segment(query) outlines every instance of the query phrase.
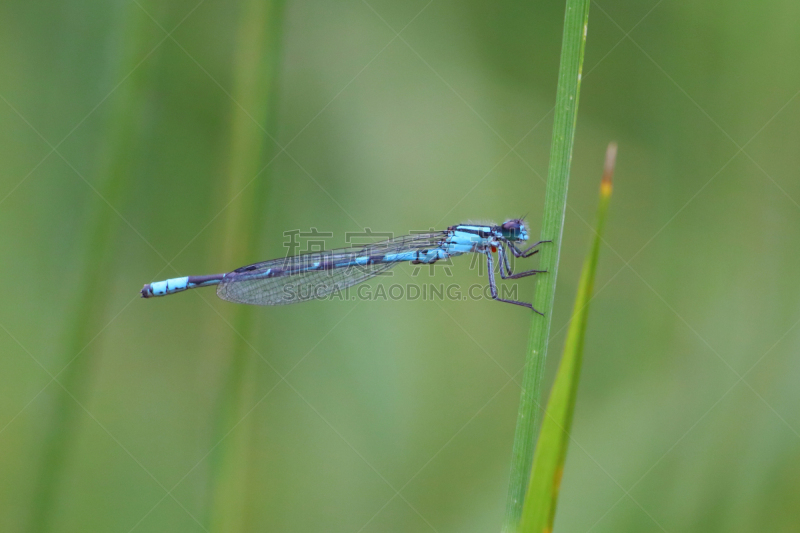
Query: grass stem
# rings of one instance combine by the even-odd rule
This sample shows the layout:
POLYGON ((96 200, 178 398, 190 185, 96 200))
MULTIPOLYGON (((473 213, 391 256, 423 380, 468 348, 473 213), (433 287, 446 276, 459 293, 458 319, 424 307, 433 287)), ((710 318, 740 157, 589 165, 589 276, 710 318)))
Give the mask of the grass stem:
POLYGON ((109 115, 107 134, 100 142, 100 179, 97 187, 99 196, 89 190, 92 213, 84 231, 88 236, 84 258, 85 264, 78 283, 77 298, 70 316, 62 361, 65 366, 53 372, 57 382, 49 386, 53 393, 52 410, 45 431, 42 456, 33 492, 31 516, 26 529, 31 533, 43 533, 54 529, 53 519, 57 513, 66 467, 85 415, 82 407, 89 403, 96 364, 99 357, 98 344, 91 341, 107 319, 106 310, 116 268, 113 263, 118 251, 117 240, 118 216, 109 205, 119 209, 124 203, 135 157, 142 135, 142 126, 138 120, 146 103, 147 86, 151 83, 147 69, 136 69, 144 47, 142 26, 149 23, 135 4, 122 9, 123 36, 119 55, 112 57, 116 68, 111 69, 116 80, 129 75, 115 95, 109 115))
MULTIPOLYGON (((243 0, 241 8, 234 61, 234 85, 231 94, 230 142, 224 198, 225 205, 234 198, 241 198, 228 208, 225 229, 222 236, 223 264, 243 263, 258 247, 261 236, 260 227, 268 197, 268 174, 261 172, 265 164, 264 146, 275 146, 267 131, 274 112, 283 4, 282 0, 243 0), (259 176, 246 196, 239 196, 254 176, 259 176)), ((252 496, 250 473, 254 470, 253 419, 243 422, 228 436, 229 429, 236 426, 257 400, 259 381, 250 342, 253 325, 252 309, 248 306, 236 306, 225 319, 235 331, 231 333, 231 348, 225 371, 226 377, 220 396, 214 442, 222 442, 212 453, 211 503, 208 520, 211 532, 233 533, 252 530, 252 496)))
POLYGON ((551 150, 540 240, 553 241, 541 248, 540 267, 549 273, 538 277, 534 307, 543 312, 544 316, 534 315, 530 331, 529 344, 513 448, 509 491, 503 531, 509 533, 516 531, 522 514, 522 508, 534 451, 534 434, 540 418, 539 406, 541 393, 541 382, 545 364, 553 307, 566 206, 570 166, 576 126, 581 75, 587 31, 590 0, 567 0, 558 82, 551 150))

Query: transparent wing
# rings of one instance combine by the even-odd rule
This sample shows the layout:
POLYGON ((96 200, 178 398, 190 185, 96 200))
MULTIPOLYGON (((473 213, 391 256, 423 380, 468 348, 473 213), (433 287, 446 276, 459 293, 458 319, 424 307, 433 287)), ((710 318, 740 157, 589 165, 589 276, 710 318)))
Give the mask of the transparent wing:
POLYGON ((386 261, 387 255, 433 248, 440 246, 446 235, 444 231, 404 236, 368 245, 311 253, 258 263, 240 268, 226 275, 216 289, 220 298, 233 302, 260 305, 281 305, 322 298, 367 280, 392 268, 398 261, 386 261))

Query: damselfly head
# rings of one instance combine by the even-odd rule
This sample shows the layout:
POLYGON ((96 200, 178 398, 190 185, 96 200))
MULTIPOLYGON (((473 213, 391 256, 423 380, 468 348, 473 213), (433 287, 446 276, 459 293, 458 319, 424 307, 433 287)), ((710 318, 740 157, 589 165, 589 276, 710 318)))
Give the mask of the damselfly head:
POLYGON ((505 238, 512 241, 524 241, 528 239, 527 229, 522 219, 512 219, 505 222, 501 225, 501 230, 505 238))

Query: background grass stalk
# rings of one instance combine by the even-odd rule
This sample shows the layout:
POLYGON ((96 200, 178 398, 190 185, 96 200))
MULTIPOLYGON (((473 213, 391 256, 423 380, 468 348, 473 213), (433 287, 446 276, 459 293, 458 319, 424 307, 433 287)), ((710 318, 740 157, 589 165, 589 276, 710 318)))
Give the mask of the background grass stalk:
POLYGON ((115 269, 114 260, 118 256, 117 235, 120 219, 110 206, 121 209, 142 135, 141 117, 146 103, 147 88, 150 82, 147 69, 135 69, 145 49, 141 26, 150 23, 136 5, 128 5, 121 14, 123 39, 119 46, 120 53, 112 58, 111 79, 114 83, 129 75, 114 96, 107 120, 107 133, 100 141, 97 188, 100 196, 86 187, 92 212, 85 229, 86 239, 84 264, 76 290, 77 298, 70 315, 61 363, 66 366, 49 370, 58 382, 50 385, 48 391, 52 398, 52 412, 46 426, 41 460, 35 485, 27 530, 32 533, 41 533, 53 530, 53 520, 58 510, 65 471, 83 420, 87 417, 83 408, 89 404, 96 365, 101 352, 99 344, 92 340, 108 319, 107 308, 115 269))
MULTIPOLYGON (((222 265, 245 263, 259 247, 264 209, 268 198, 268 172, 261 172, 265 165, 264 148, 275 144, 267 133, 275 107, 275 94, 283 1, 245 0, 241 5, 237 47, 234 62, 234 87, 232 92, 230 134, 230 147, 223 205, 237 198, 227 210, 226 224, 219 248, 223 250, 222 265), (258 174, 258 179, 248 188, 248 183, 258 174)), ((232 326, 230 358, 225 363, 227 376, 220 395, 214 443, 221 442, 212 455, 211 503, 209 520, 210 531, 233 532, 253 530, 250 523, 251 496, 249 474, 253 469, 253 425, 255 418, 252 414, 231 433, 227 435, 257 401, 260 380, 258 374, 260 363, 250 347, 253 315, 251 306, 230 306, 224 319, 232 326)))
POLYGON ((519 410, 512 454, 512 462, 504 529, 505 533, 515 531, 519 522, 534 450, 534 435, 540 415, 539 406, 541 382, 546 359, 547 345, 551 323, 568 189, 569 174, 576 125, 581 75, 588 24, 590 0, 567 0, 557 92, 551 151, 542 223, 541 240, 551 240, 552 244, 544 244, 540 253, 540 268, 549 272, 538 277, 534 305, 545 316, 533 315, 519 410))
POLYGON ((584 340, 603 230, 612 190, 612 178, 617 146, 611 143, 608 148, 604 173, 600 189, 600 196, 595 233, 590 251, 584 263, 563 354, 545 411, 542 427, 537 443, 530 479, 525 499, 520 527, 520 531, 527 533, 542 533, 552 531, 557 503, 570 436, 582 361, 584 340))

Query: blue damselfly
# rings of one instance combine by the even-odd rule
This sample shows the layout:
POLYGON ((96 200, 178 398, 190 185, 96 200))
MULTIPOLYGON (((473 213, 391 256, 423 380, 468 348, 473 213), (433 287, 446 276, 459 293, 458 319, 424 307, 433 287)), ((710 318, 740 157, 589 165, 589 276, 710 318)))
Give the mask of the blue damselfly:
POLYGON ((501 279, 517 279, 544 272, 540 270, 530 270, 514 274, 509 263, 509 253, 518 258, 527 258, 538 252, 538 246, 546 241, 540 241, 525 249, 520 249, 518 245, 528 240, 527 229, 522 219, 511 219, 500 225, 458 224, 445 230, 407 235, 371 244, 296 255, 249 265, 224 274, 175 278, 144 285, 140 295, 145 298, 167 295, 195 288, 216 285, 218 297, 233 302, 258 305, 281 305, 321 298, 365 281, 390 269, 401 261, 415 264, 430 264, 468 253, 485 254, 491 295, 494 300, 522 306, 540 314, 530 303, 500 298, 497 291, 493 254, 497 254, 501 279))

